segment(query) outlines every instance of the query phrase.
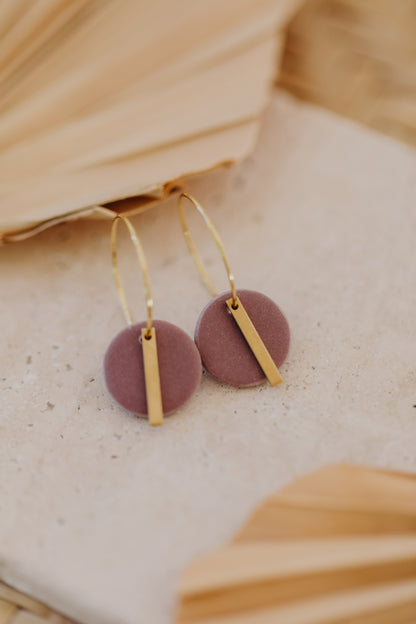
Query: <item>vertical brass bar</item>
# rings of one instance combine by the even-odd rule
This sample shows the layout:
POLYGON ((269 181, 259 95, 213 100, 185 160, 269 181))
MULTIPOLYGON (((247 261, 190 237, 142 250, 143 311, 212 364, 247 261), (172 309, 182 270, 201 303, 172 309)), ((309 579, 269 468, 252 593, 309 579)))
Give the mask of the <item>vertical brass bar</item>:
POLYGON ((145 326, 141 331, 144 365, 147 406, 150 425, 155 426, 163 425, 163 412, 160 380, 157 350, 156 331, 154 327, 151 328, 149 337, 149 331, 145 326))
POLYGON ((237 297, 236 305, 233 306, 233 299, 231 298, 225 301, 232 315, 258 362, 268 380, 273 387, 283 381, 279 371, 246 311, 239 298, 237 297))

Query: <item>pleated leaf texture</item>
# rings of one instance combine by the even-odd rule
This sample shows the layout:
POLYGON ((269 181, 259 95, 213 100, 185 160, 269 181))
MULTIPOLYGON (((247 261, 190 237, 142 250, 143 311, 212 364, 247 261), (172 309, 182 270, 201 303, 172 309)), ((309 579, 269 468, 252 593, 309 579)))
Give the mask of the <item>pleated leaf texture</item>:
POLYGON ((71 621, 60 614, 53 611, 48 607, 42 603, 16 590, 0 581, 0 624, 76 624, 71 621))
POLYGON ((300 0, 210 0, 151 1, 137 0, 0 0, 0 237, 3 242, 17 240, 57 222, 87 215, 112 216, 96 206, 134 196, 145 198, 135 208, 164 197, 187 176, 239 160, 249 153, 255 141, 261 116, 277 72, 284 26, 299 4, 300 0))
POLYGON ((416 72, 416 1, 396 2, 392 0, 365 1, 361 0, 311 0, 303 5, 288 29, 282 68, 279 74, 279 85, 300 97, 358 121, 416 147, 416 98, 415 94, 416 72))
POLYGON ((230 544, 191 563, 180 578, 177 623, 208 624, 371 624, 414 624, 416 620, 416 476, 347 465, 339 465, 326 468, 301 479, 270 498, 259 508, 230 544))

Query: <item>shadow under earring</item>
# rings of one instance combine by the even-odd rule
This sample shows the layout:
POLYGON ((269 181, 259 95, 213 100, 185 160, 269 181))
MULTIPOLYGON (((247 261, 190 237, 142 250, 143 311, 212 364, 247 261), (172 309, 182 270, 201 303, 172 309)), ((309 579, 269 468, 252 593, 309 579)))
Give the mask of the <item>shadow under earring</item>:
POLYGON ((283 381, 279 369, 287 357, 290 343, 290 332, 288 322, 279 308, 271 299, 259 292, 248 290, 236 290, 234 278, 222 242, 212 222, 198 201, 188 193, 183 193, 179 196, 178 205, 181 224, 188 247, 203 281, 214 297, 202 311, 196 325, 195 339, 204 367, 219 380, 238 387, 254 386, 263 383, 267 379, 273 387, 283 381), (199 212, 212 235, 221 254, 231 288, 229 292, 218 295, 215 287, 204 266, 190 233, 185 216, 183 205, 183 198, 188 199, 199 212))
POLYGON ((193 341, 183 330, 168 322, 152 319, 153 304, 147 267, 143 249, 131 222, 125 216, 119 215, 113 221, 111 236, 111 245, 113 272, 119 297, 128 326, 115 337, 107 349, 104 360, 104 377, 109 392, 120 405, 129 411, 140 416, 148 416, 151 425, 162 425, 163 417, 172 413, 182 406, 192 395, 200 382, 202 371, 200 355, 193 341), (118 264, 116 242, 118 221, 124 222, 128 229, 135 248, 145 285, 147 313, 147 321, 134 325, 121 281, 118 264))

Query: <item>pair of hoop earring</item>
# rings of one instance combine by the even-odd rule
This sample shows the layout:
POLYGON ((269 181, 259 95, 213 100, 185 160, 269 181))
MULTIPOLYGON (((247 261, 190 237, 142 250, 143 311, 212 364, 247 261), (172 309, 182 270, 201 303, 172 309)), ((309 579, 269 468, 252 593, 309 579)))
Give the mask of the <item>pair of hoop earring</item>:
POLYGON ((181 328, 165 321, 153 320, 153 302, 147 265, 142 245, 129 219, 118 214, 113 221, 111 235, 111 249, 114 278, 128 328, 118 333, 107 349, 104 360, 104 375, 108 390, 117 403, 136 415, 147 417, 151 425, 162 425, 163 417, 173 413, 189 399, 198 387, 202 373, 201 361, 206 370, 219 380, 238 387, 254 386, 264 382, 266 378, 273 387, 282 381, 279 369, 288 354, 290 339, 289 327, 286 319, 276 304, 262 293, 249 290, 236 290, 234 278, 220 237, 212 222, 198 201, 187 193, 181 193, 178 204, 179 216, 187 245, 202 279, 214 297, 202 311, 196 325, 194 342, 181 328), (127 226, 144 279, 147 313, 147 321, 134 324, 120 277, 117 255, 117 228, 120 221, 127 226), (230 291, 219 295, 206 270, 192 238, 186 219, 183 204, 183 199, 188 199, 200 214, 211 233, 221 254, 230 285, 230 291))

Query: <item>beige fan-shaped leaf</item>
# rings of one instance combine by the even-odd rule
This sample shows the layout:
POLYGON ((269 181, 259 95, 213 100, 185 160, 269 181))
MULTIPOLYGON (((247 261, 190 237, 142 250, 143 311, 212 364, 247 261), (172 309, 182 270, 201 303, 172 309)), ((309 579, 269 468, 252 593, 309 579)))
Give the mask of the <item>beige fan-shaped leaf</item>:
POLYGON ((5 243, 58 221, 94 213, 95 206, 134 196, 144 196, 150 200, 165 197, 172 188, 172 183, 192 174, 240 159, 250 151, 256 137, 260 115, 267 101, 270 87, 275 76, 282 37, 279 31, 301 0, 239 0, 202 2, 198 0, 183 0, 179 2, 132 0, 43 0, 37 3, 30 0, 0 0, 0 234, 5 243))
POLYGON ((200 624, 319 624, 383 622, 381 623, 416 622, 416 476, 342 465, 324 469, 301 479, 270 498, 257 510, 233 541, 227 546, 192 563, 181 577, 178 622, 200 624))
POLYGON ((0 582, 0 624, 71 624, 70 620, 55 612, 45 605, 34 599, 0 582))
POLYGON ((416 147, 416 100, 415 96, 416 64, 416 5, 414 1, 398 2, 383 0, 376 2, 357 0, 313 0, 305 3, 289 27, 279 84, 303 99, 309 100, 399 139, 416 147))

